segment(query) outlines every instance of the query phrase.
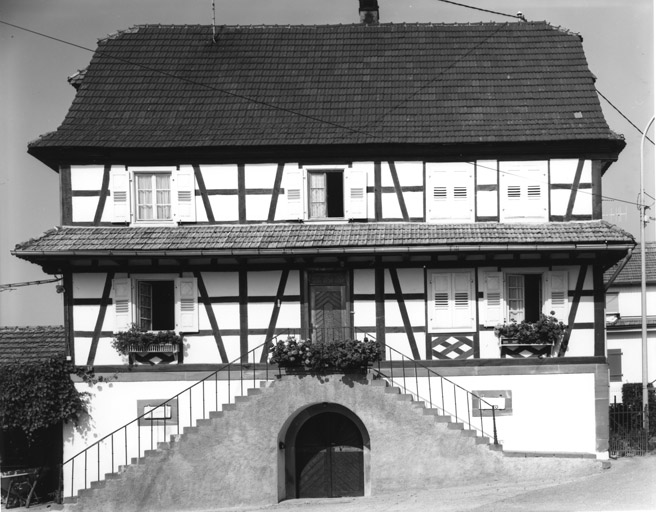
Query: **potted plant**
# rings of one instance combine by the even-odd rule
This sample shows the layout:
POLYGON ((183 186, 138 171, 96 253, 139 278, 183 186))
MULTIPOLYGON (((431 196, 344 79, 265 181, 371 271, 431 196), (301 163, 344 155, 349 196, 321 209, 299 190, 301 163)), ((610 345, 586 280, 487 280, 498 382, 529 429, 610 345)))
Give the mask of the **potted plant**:
POLYGON ((279 340, 270 347, 269 351, 271 355, 270 360, 271 364, 277 364, 282 368, 313 372, 319 372, 334 371, 342 373, 350 373, 364 370, 375 362, 381 359, 380 347, 378 343, 366 338, 362 341, 354 340, 340 340, 327 343, 318 343, 311 340, 298 340, 294 337, 289 337, 285 340, 279 340))
POLYGON ((509 323, 498 324, 495 328, 494 332, 499 339, 502 345, 514 344, 527 345, 549 345, 554 346, 561 340, 568 326, 557 319, 552 311, 549 316, 541 314, 539 319, 535 322, 530 322, 524 321, 520 322, 512 321, 509 323))
MULTIPOLYGON (((112 342, 112 347, 120 354, 128 356, 131 364, 135 361, 135 356, 137 362, 147 362, 150 364, 155 364, 146 354, 178 354, 180 347, 183 338, 175 332, 170 330, 154 332, 141 330, 136 324, 132 324, 128 330, 122 331, 116 333, 112 342), (136 356, 141 354, 141 358, 136 356)), ((163 358, 159 358, 161 362, 163 358)))

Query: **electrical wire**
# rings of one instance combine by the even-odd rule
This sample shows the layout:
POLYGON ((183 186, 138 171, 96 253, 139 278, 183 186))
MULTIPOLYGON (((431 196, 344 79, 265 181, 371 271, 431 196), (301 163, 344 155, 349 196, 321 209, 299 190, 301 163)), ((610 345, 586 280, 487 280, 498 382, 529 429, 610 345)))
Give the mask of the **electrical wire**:
MULTIPOLYGON (((644 135, 641 129, 635 124, 616 106, 604 95, 599 91, 596 87, 595 89, 598 95, 602 98, 615 110, 633 127, 642 135, 644 135)), ((654 145, 654 141, 645 135, 646 139, 654 145)))
MULTIPOLYGON (((305 118, 360 134, 383 140, 382 136, 359 129, 350 127, 281 107, 253 98, 202 83, 125 59, 111 55, 106 55, 109 58, 178 80, 194 85, 199 86, 257 104, 296 115, 305 118)), ((442 78, 443 74, 452 68, 473 51, 479 47, 508 23, 505 23, 483 40, 476 46, 458 58, 437 77, 414 92, 411 96, 380 116, 379 120, 402 105, 428 86, 442 78)), ((102 51, 93 49, 52 36, 1 20, 0 23, 17 29, 92 53, 92 54, 105 55, 102 51)), ((602 200, 626 203, 641 208, 638 203, 608 196, 601 196, 602 200)), ((446 0, 436 0, 456 5, 512 17, 518 17, 494 11, 489 11, 446 0)), ((505 173, 522 178, 524 177, 504 171, 483 166, 479 166, 496 171, 498 174, 505 173)), ((634 127, 640 131, 629 119, 624 116, 634 127)), ((608 101, 598 90, 596 91, 608 101)), ((586 193, 585 189, 578 192, 586 193)), ((467 162, 475 166, 472 162, 467 162)), ((547 184, 546 182, 538 182, 547 184)))
POLYGON ((523 16, 517 15, 513 15, 496 11, 486 9, 464 4, 459 3, 449 0, 437 0, 437 1, 458 6, 468 8, 474 10, 490 13, 498 15, 512 18, 517 19, 524 19, 523 16))

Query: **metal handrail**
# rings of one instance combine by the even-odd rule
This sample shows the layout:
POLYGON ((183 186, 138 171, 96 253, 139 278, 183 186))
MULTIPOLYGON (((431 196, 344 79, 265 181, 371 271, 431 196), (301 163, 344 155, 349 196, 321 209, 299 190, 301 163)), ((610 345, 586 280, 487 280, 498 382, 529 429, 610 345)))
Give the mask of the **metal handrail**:
MULTIPOLYGON (((493 440, 494 445, 499 445, 498 440, 496 420, 496 407, 481 397, 436 372, 431 368, 391 347, 385 345, 384 350, 389 352, 389 357, 384 353, 385 362, 389 363, 389 374, 384 373, 380 360, 374 370, 382 377, 389 380, 392 384, 401 388, 403 392, 412 396, 414 400, 426 402, 430 408, 434 408, 446 416, 452 416, 456 422, 461 422, 482 435, 493 440), (427 378, 428 386, 427 385, 428 399, 424 398, 419 394, 420 382, 418 368, 427 374, 422 379, 427 378), (451 385, 453 390, 453 413, 447 409, 448 398, 445 398, 444 389, 444 383, 451 385), (490 410, 492 421, 492 434, 486 432, 483 425, 483 410, 490 410), (433 401, 432 378, 440 379, 439 394, 441 407, 433 401), (479 404, 480 427, 472 422, 472 410, 473 399, 477 399, 479 404), (458 414, 458 392, 464 393, 467 413, 466 418, 463 413, 458 414), (414 374, 414 392, 408 384, 408 378, 405 371, 409 368, 405 363, 408 362, 414 374), (401 375, 395 377, 394 372, 394 361, 401 361, 401 375), (392 357, 395 353, 398 357, 396 359, 392 357)), ((356 328, 356 330, 364 335, 365 342, 368 338, 376 341, 375 337, 368 333, 356 328)))
MULTIPOLYGON (((175 435, 180 435, 181 428, 191 427, 201 419, 207 419, 209 413, 219 410, 219 373, 227 371, 226 387, 227 404, 232 403, 232 397, 243 396, 245 381, 251 382, 244 375, 244 367, 252 366, 252 386, 256 389, 258 380, 266 382, 270 380, 269 362, 265 354, 278 337, 291 335, 291 331, 278 334, 230 362, 222 364, 219 368, 200 380, 106 435, 70 458, 60 464, 59 497, 64 498, 64 471, 70 471, 70 496, 76 496, 76 461, 83 466, 83 477, 82 484, 77 486, 77 491, 89 488, 89 480, 95 475, 101 481, 102 463, 101 450, 108 453, 109 462, 105 461, 105 473, 115 473, 121 466, 122 461, 126 467, 136 453, 136 464, 139 464, 142 453, 146 454, 146 447, 142 450, 142 426, 139 422, 148 416, 160 424, 156 428, 152 420, 150 424, 150 450, 154 449, 155 437, 159 438, 159 430, 163 430, 162 439, 166 443, 167 431, 167 419, 171 429, 175 423, 176 433, 169 433, 169 438, 175 435), (207 405, 206 384, 214 381, 214 407, 207 405), (178 405, 176 419, 167 417, 165 406, 171 404, 171 411, 175 400, 178 405), (179 398, 188 395, 189 405, 188 423, 187 414, 182 413, 179 398), (136 442, 129 438, 128 429, 136 424, 136 442), (201 413, 194 416, 194 402, 202 404, 201 413), (115 450, 115 437, 124 444, 123 450, 115 450), (238 365, 239 369, 238 378, 232 379, 233 368, 238 365), (191 393, 198 389, 202 396, 195 400, 191 393), (96 458, 93 469, 90 465, 89 458, 93 459, 94 454, 96 458), (263 352, 258 361, 255 354, 261 350, 263 352), (239 380, 239 389, 231 384, 239 380), (156 411, 164 411, 159 416, 156 411)), ((495 408, 486 401, 413 359, 390 347, 385 347, 389 352, 389 375, 385 374, 380 362, 377 369, 373 369, 379 376, 390 380, 393 385, 399 385, 394 374, 394 362, 391 357, 394 353, 401 358, 402 381, 401 389, 418 400, 422 400, 443 413, 454 417, 456 422, 465 420, 458 414, 458 390, 465 393, 467 398, 468 424, 470 429, 479 431, 483 436, 493 437, 494 445, 498 444, 496 428, 495 408), (475 427, 471 421, 470 397, 478 399, 480 404, 486 404, 492 412, 493 435, 491 436, 483 430, 483 417, 481 413, 481 429, 475 427), (423 368, 428 378, 429 400, 423 399, 419 394, 419 375, 418 368, 423 368), (454 394, 454 413, 448 412, 444 395, 444 382, 453 386, 454 394), (406 361, 412 361, 416 387, 414 392, 406 383, 406 361), (432 378, 440 378, 441 408, 433 402, 432 378)), ((365 339, 376 339, 368 333, 355 329, 363 333, 365 339)))
MULTIPOLYGON (((261 348, 264 352, 279 336, 290 335, 286 333, 276 335, 230 362, 225 363, 216 370, 200 380, 127 423, 119 427, 60 464, 59 497, 64 498, 63 478, 64 472, 70 466, 71 478, 70 496, 75 496, 75 466, 76 460, 84 465, 84 485, 78 487, 78 491, 89 488, 89 470, 93 470, 89 465, 89 461, 92 451, 96 452, 97 462, 96 467, 97 480, 101 480, 101 449, 108 440, 110 444, 109 449, 111 460, 108 473, 114 473, 120 466, 119 462, 123 460, 126 467, 135 453, 134 447, 130 451, 128 439, 128 428, 134 425, 140 430, 139 420, 149 417, 157 420, 161 426, 155 427, 151 421, 150 428, 150 450, 154 448, 153 444, 155 437, 154 428, 163 429, 163 438, 166 438, 168 419, 170 428, 173 418, 167 419, 167 414, 161 414, 162 420, 158 417, 156 411, 161 410, 166 413, 165 407, 184 395, 188 393, 189 401, 189 421, 185 426, 193 426, 195 421, 207 418, 209 412, 219 411, 219 394, 218 377, 221 372, 227 371, 227 403, 230 404, 232 395, 237 396, 236 389, 231 389, 231 381, 239 380, 239 391, 243 397, 244 391, 244 365, 252 365, 253 371, 252 381, 253 387, 257 387, 257 381, 270 381, 269 365, 268 358, 262 358, 264 362, 256 360, 256 354, 261 348), (202 386, 202 415, 194 417, 194 400, 190 393, 202 386), (214 381, 215 400, 214 407, 209 411, 206 405, 205 384, 214 381), (124 457, 119 457, 114 448, 114 442, 115 436, 120 436, 123 432, 124 450, 124 457), (239 379, 232 379, 232 370, 237 364, 239 368, 239 379), (257 369, 262 370, 263 365, 264 378, 257 379, 257 369)), ((141 431, 137 430, 136 453, 136 463, 138 464, 142 453, 141 438, 141 431)), ((176 421, 176 434, 180 435, 182 412, 178 407, 176 421)))

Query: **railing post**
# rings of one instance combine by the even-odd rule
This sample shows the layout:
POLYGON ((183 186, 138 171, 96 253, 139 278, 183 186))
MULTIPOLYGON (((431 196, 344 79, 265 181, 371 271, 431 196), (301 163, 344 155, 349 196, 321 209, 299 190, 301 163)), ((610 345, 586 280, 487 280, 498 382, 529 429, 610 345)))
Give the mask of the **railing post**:
POLYGON ((495 411, 497 406, 493 405, 492 406, 492 410, 493 430, 493 441, 495 446, 499 444, 498 442, 497 433, 496 420, 496 416, 495 411))

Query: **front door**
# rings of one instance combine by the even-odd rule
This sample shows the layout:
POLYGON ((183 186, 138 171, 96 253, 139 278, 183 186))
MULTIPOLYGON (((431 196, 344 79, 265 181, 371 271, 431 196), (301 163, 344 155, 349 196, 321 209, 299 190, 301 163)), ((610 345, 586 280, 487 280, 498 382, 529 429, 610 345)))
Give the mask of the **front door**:
POLYGON ((350 419, 338 413, 327 412, 315 415, 306 421, 299 431, 296 440, 296 477, 298 498, 308 498, 358 496, 364 496, 364 463, 362 435, 357 427, 350 419))
POLYGON ((350 317, 347 306, 346 287, 346 275, 342 273, 315 273, 310 275, 310 333, 312 340, 322 343, 327 343, 346 339, 350 337, 350 317))

